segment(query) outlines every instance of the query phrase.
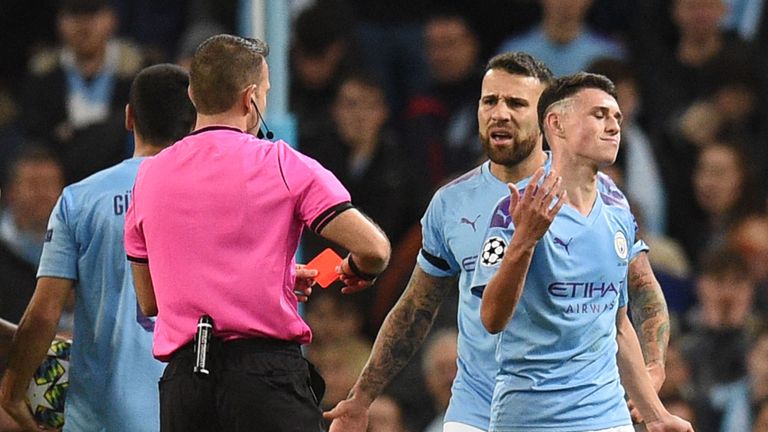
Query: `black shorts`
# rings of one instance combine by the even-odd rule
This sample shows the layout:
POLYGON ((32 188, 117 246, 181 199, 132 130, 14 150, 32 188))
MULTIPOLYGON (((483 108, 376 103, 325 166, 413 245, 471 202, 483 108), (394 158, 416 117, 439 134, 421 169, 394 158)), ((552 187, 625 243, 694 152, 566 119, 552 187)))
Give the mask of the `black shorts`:
POLYGON ((322 394, 322 380, 311 365, 303 358, 298 344, 281 341, 260 339, 243 339, 212 345, 209 362, 210 376, 200 377, 193 373, 195 357, 191 344, 179 349, 168 364, 159 383, 161 432, 250 431, 275 432, 310 432, 323 431, 321 410, 319 404, 322 394))

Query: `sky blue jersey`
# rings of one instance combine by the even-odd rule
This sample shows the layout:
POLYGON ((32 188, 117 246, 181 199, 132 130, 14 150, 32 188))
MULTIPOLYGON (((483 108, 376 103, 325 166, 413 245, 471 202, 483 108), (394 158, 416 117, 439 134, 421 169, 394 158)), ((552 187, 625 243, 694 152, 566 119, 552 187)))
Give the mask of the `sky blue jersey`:
MULTIPOLYGON (((619 378, 616 356, 616 312, 627 303, 628 266, 632 258, 648 248, 642 241, 636 241, 637 226, 623 196, 607 178, 601 175, 599 193, 590 214, 585 217, 568 205, 563 206, 551 226, 536 246, 520 302, 505 330, 497 336, 496 357, 499 363, 491 411, 491 431, 532 432, 556 430, 561 432, 595 430, 631 424, 619 378)), ((514 230, 514 225, 509 214, 509 196, 497 205, 487 230, 472 283, 472 292, 478 297, 498 268, 514 230)))
POLYGON ((65 431, 159 431, 159 400, 157 383, 165 365, 152 358, 152 341, 154 322, 140 313, 123 245, 124 217, 129 205, 130 195, 141 158, 132 158, 97 173, 64 189, 51 215, 37 277, 53 277, 75 280, 75 299, 73 344, 71 352, 69 386, 65 410, 65 431))
MULTIPOLYGON (((499 200, 509 194, 507 186, 490 172, 490 162, 486 162, 458 178, 437 191, 421 221, 423 241, 422 249, 417 258, 417 263, 427 274, 437 277, 452 277, 458 275, 459 300, 458 311, 458 371, 452 387, 452 395, 444 420, 470 425, 484 430, 488 428, 494 379, 498 366, 494 358, 495 340, 484 328, 479 318, 480 298, 471 294, 470 285, 481 245, 495 206, 499 200)), ((527 179, 519 183, 517 187, 525 187, 527 179)), ((549 168, 551 158, 547 158, 546 168, 549 168)))

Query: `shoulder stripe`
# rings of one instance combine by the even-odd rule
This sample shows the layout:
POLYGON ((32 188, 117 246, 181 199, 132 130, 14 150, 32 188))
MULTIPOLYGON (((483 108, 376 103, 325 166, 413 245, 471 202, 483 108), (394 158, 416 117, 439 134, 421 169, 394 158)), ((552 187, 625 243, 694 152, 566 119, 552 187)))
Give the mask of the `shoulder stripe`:
POLYGON ((433 255, 427 252, 423 249, 421 249, 420 253, 427 261, 436 267, 442 270, 446 271, 450 270, 450 266, 447 261, 443 259, 433 255))
POLYGON ((354 208, 354 206, 348 201, 346 201, 335 205, 329 208, 316 217, 310 225, 310 229, 314 232, 319 234, 326 225, 337 216, 347 210, 354 208))
POLYGON ((132 257, 134 256, 127 255, 127 259, 132 262, 146 264, 148 263, 148 258, 132 257))

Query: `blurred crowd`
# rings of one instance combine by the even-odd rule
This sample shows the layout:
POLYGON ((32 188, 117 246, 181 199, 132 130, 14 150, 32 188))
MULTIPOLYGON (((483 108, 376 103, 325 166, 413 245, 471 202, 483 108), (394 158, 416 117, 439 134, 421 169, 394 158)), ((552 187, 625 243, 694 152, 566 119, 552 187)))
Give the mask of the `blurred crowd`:
MULTIPOLYGON (((667 300, 673 327, 667 359, 667 379, 660 395, 670 411, 692 421, 698 432, 768 432, 768 54, 768 0, 292 0, 289 107, 297 120, 298 147, 330 169, 349 190, 356 205, 378 223, 392 240, 392 263, 373 288, 355 296, 343 296, 332 289, 315 292, 305 311, 316 336, 307 353, 324 375, 329 385, 322 405, 328 409, 343 399, 366 361, 379 325, 404 289, 420 245, 419 220, 433 192, 454 177, 484 160, 477 136, 477 105, 484 64, 494 53, 513 50, 525 51, 544 61, 557 76, 583 70, 604 74, 616 83, 624 119, 618 163, 606 170, 629 198, 667 300)), ((133 144, 123 125, 127 91, 134 74, 148 64, 169 61, 185 65, 197 45, 213 33, 236 33, 239 2, 235 0, 9 0, 0 5, 0 174, 2 189, 0 220, 0 317, 18 322, 34 290, 36 270, 49 215, 63 187, 131 156, 133 144)), ((371 409, 371 431, 404 432, 438 431, 456 369, 456 297, 444 303, 429 342, 371 409)), ((319 238, 306 236, 303 249, 305 262, 326 246, 319 238)))

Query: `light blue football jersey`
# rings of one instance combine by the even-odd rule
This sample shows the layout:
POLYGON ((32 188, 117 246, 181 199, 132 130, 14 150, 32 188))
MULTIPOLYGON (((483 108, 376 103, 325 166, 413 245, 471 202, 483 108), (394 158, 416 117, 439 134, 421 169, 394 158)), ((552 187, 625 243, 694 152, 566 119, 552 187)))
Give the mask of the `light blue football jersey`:
MULTIPOLYGON (((437 191, 421 221, 423 241, 422 248, 416 262, 427 274, 437 277, 450 277, 458 275, 459 300, 458 311, 458 371, 452 387, 452 396, 444 418, 444 422, 457 422, 488 430, 491 400, 494 380, 498 366, 494 356, 496 340, 485 329, 479 319, 480 298, 471 294, 470 286, 477 259, 477 253, 480 249, 495 206, 501 198, 509 194, 507 186, 490 172, 490 162, 485 162, 437 191)), ((527 184, 527 179, 517 185, 521 188, 527 184)), ((546 168, 549 168, 551 158, 547 158, 546 168)))
POLYGON ((159 408, 158 381, 165 366, 151 356, 154 321, 142 315, 139 309, 123 245, 124 217, 129 205, 130 195, 141 158, 133 158, 97 173, 64 189, 51 215, 37 277, 55 277, 75 280, 75 300, 73 344, 71 351, 69 386, 65 409, 65 431, 159 431, 159 408))
MULTIPOLYGON (((631 424, 616 364, 616 312, 626 306, 628 265, 633 257, 648 248, 642 241, 636 241, 637 226, 623 196, 607 177, 600 175, 598 196, 589 215, 585 217, 569 206, 563 206, 548 230, 536 246, 519 305, 505 330, 497 336, 496 356, 499 366, 491 409, 491 431, 519 432, 596 430, 631 424)), ((496 207, 484 240, 471 285, 473 293, 479 298, 485 286, 497 270, 514 230, 509 211, 509 197, 505 197, 496 207)))

